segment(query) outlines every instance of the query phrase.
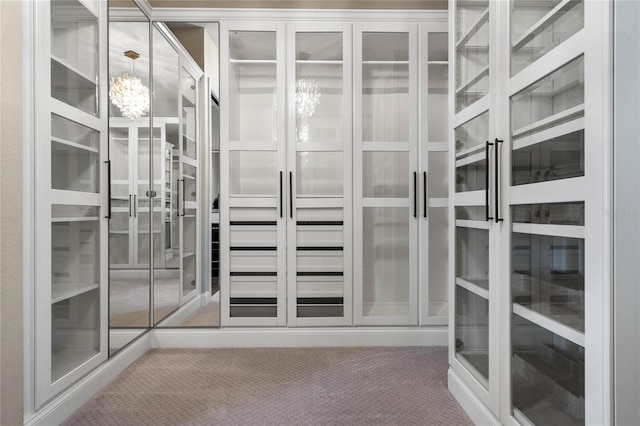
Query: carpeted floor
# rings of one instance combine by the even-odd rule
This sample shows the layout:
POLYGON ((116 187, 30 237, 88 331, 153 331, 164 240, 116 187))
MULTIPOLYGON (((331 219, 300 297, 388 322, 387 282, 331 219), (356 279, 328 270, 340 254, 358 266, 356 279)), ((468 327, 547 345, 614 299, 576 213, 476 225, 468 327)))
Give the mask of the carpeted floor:
POLYGON ((473 425, 447 390, 447 350, 441 347, 380 347, 376 348, 268 348, 234 349, 155 349, 150 351, 64 423, 68 425, 350 425, 473 425))

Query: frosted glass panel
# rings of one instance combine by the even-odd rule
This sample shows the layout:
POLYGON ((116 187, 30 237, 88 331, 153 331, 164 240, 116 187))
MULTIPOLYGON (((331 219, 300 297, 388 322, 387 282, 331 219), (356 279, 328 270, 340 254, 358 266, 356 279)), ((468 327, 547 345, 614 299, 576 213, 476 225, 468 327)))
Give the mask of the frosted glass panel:
POLYGON ((296 192, 298 196, 343 196, 344 183, 343 179, 344 167, 343 152, 297 152, 296 192))
POLYGON ((463 192, 481 190, 486 189, 487 169, 487 165, 483 154, 481 160, 456 167, 456 185, 455 183, 456 192, 463 192))
POLYGON ((96 193, 99 192, 100 183, 99 140, 99 132, 52 113, 51 120, 52 131, 51 146, 51 188, 55 189, 96 193))
POLYGON ((456 227, 456 277, 485 289, 489 289, 489 231, 484 229, 456 227))
POLYGON ((582 106, 584 102, 584 57, 581 56, 536 82, 511 98, 511 123, 514 138, 522 137, 574 118, 579 115, 583 114, 582 106))
POLYGON ((400 141, 406 143, 409 139, 409 125, 410 103, 409 92, 408 63, 384 62, 369 63, 363 63, 362 90, 362 113, 363 141, 390 142, 400 141))
POLYGON ((514 75, 559 45, 584 27, 584 1, 545 0, 533 2, 512 1, 511 22, 511 41, 512 45, 511 66, 511 74, 514 75))
POLYGON ((268 32, 232 31, 230 35, 229 48, 230 59, 229 70, 229 102, 230 120, 229 135, 230 141, 255 142, 273 143, 277 138, 277 93, 276 70, 276 32, 268 32))
POLYGON ((187 157, 193 159, 197 159, 197 147, 196 142, 197 138, 196 121, 196 104, 197 100, 196 93, 197 86, 194 78, 190 76, 186 70, 182 67, 180 77, 181 83, 182 107, 182 154, 187 157))
POLYGON ((51 0, 51 96, 61 101, 92 115, 98 115, 98 92, 97 88, 98 62, 98 18, 79 1, 75 0, 51 0))
POLYGON ((230 154, 230 180, 231 196, 277 196, 279 185, 277 172, 276 153, 272 151, 232 151, 230 154))
POLYGON ((363 152, 363 197, 380 197, 405 198, 409 196, 409 152, 363 152))
POLYGON ((428 153, 428 178, 427 182, 428 188, 428 198, 448 198, 448 152, 439 152, 433 151, 428 153))
POLYGON ((486 95, 489 88, 489 0, 470 0, 472 1, 456 2, 456 33, 455 37, 456 65, 455 75, 456 101, 455 110, 458 112, 486 95))
POLYGON ((512 322, 512 353, 511 362, 513 407, 516 408, 535 424, 581 425, 585 424, 585 349, 513 313, 512 322))
POLYGON ((325 32, 301 32, 296 34, 296 59, 302 61, 310 60, 315 61, 335 61, 343 59, 343 46, 342 33, 334 32, 335 33, 325 32))
POLYGON ((196 209, 186 209, 184 218, 183 219, 183 251, 182 260, 183 272, 182 289, 183 295, 185 295, 196 289, 196 209))
MULTIPOLYGON (((448 299, 447 293, 448 285, 448 253, 449 245, 448 230, 449 223, 448 212, 448 208, 429 208, 428 213, 428 247, 429 301, 432 302, 446 302, 448 299)), ((430 311, 431 316, 439 313, 430 311)), ((424 261, 424 257, 420 260, 424 261)))
POLYGON ((448 89, 448 64, 428 64, 428 97, 427 101, 428 125, 428 142, 448 142, 448 106, 449 102, 448 89))
POLYGON ((409 219, 410 213, 408 208, 376 208, 363 208, 363 316, 368 317, 407 317, 409 313, 409 286, 410 282, 409 247, 409 219))
POLYGON ((366 32, 362 34, 362 53, 363 61, 409 61, 409 56, 408 50, 409 42, 409 37, 408 33, 370 32, 366 32))
POLYGON ((197 187, 196 183, 197 173, 197 169, 194 167, 187 164, 183 164, 183 171, 184 187, 182 188, 184 191, 184 196, 183 200, 187 202, 195 202, 197 199, 197 187))
POLYGON ((489 333, 488 320, 489 308, 489 301, 459 286, 455 286, 455 302, 456 306, 455 311, 455 344, 456 356, 462 358, 470 364, 485 379, 489 379, 489 355, 488 351, 489 333))
POLYGON ((475 148, 479 149, 484 146, 485 142, 489 139, 489 112, 487 111, 464 124, 456 128, 454 133, 455 141, 456 154, 463 153, 475 148))

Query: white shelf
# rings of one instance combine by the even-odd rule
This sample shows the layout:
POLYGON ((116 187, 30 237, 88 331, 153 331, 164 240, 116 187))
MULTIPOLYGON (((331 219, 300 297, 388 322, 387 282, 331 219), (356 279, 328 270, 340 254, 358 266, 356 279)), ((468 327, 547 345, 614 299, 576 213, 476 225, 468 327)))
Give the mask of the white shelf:
POLYGON ((464 149, 455 153, 457 159, 458 158, 474 153, 482 151, 486 149, 486 145, 484 143, 480 143, 480 144, 464 149))
POLYGON ((449 61, 428 61, 427 64, 430 65, 448 65, 449 63, 449 61))
POLYGON ((65 68, 69 71, 81 77, 88 82, 94 86, 98 85, 96 81, 96 76, 92 77, 78 69, 65 60, 55 56, 56 55, 51 55, 51 59, 59 64, 65 68))
POLYGON ((487 8, 482 14, 476 22, 456 43, 456 49, 458 49, 465 44, 481 29, 483 25, 489 21, 489 8, 487 8))
POLYGON ((274 59, 266 59, 262 60, 252 59, 231 59, 228 61, 232 64, 275 64, 278 62, 274 59))
POLYGON ((340 60, 301 60, 300 59, 296 60, 297 65, 298 64, 319 64, 338 65, 342 65, 344 61, 340 60))
POLYGON ((585 347, 585 334, 544 315, 516 303, 513 303, 513 313, 518 315, 533 323, 562 337, 580 346, 585 347))
POLYGON ((88 216, 86 217, 56 217, 51 219, 52 224, 53 223, 74 222, 86 222, 97 221, 101 219, 98 217, 88 216))
POLYGON ((63 300, 66 300, 79 295, 93 290, 99 288, 99 283, 53 283, 52 286, 52 296, 51 303, 54 304, 63 300))
POLYGON ((361 63, 364 65, 408 65, 410 61, 387 61, 381 60, 383 61, 362 61, 361 63))
POLYGON ((184 253, 183 253, 182 257, 184 258, 191 257, 195 255, 195 252, 186 252, 184 253))
POLYGON ((568 122, 563 123, 548 129, 543 130, 532 135, 526 135, 513 141, 513 150, 521 149, 533 145, 550 140, 582 130, 585 128, 585 122, 584 117, 578 117, 578 118, 568 122))
POLYGON ((566 120, 576 116, 584 114, 585 104, 580 104, 556 114, 538 121, 526 126, 524 126, 512 132, 512 137, 516 138, 527 133, 531 133, 538 129, 545 127, 550 126, 559 121, 566 120))
POLYGON ((55 137, 51 137, 51 141, 54 142, 62 144, 72 148, 88 151, 89 152, 97 153, 100 151, 96 148, 88 147, 88 146, 73 142, 63 139, 55 137))
POLYGON ((563 0, 558 4, 531 27, 514 42, 512 46, 512 51, 516 51, 521 49, 525 45, 535 37, 541 33, 549 26, 562 17, 564 12, 570 9, 580 1, 577 0, 563 0))
POLYGON ((585 230, 584 226, 568 225, 541 224, 519 223, 514 223, 511 230, 515 233, 520 233, 538 235, 542 235, 559 237, 576 238, 585 239, 585 230))
POLYGON ((481 69, 481 70, 476 76, 471 79, 466 83, 460 87, 456 89, 456 95, 460 95, 460 94, 468 91, 472 87, 485 77, 489 76, 489 67, 488 65, 481 69))
POLYGON ((470 228, 475 229, 483 229, 488 230, 490 226, 490 222, 488 221, 474 220, 467 220, 457 219, 455 222, 455 226, 458 227, 470 228))
POLYGON ((482 161, 486 159, 486 152, 480 152, 475 154, 474 154, 458 160, 456 160, 455 165, 456 167, 460 167, 478 162, 482 161))
POLYGON ((111 234, 120 235, 128 235, 132 232, 127 230, 123 231, 112 231, 114 230, 108 232, 111 234))
POLYGON ((186 178, 191 180, 195 180, 196 178, 192 176, 188 175, 183 175, 183 178, 186 178))
POLYGON ((486 300, 489 300, 489 291, 471 282, 459 277, 456 277, 455 281, 457 285, 465 289, 486 300))
POLYGON ((67 373, 75 369, 83 363, 99 353, 97 350, 89 348, 83 349, 76 348, 72 349, 56 350, 52 357, 54 361, 51 366, 51 378, 61 378, 67 373))

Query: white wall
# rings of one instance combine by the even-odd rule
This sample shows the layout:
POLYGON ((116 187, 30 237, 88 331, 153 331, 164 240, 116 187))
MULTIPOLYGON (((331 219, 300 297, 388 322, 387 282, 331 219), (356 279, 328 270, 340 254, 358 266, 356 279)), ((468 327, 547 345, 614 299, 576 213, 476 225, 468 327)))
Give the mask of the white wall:
POLYGON ((15 0, 1 0, 0 5, 0 366, 0 424, 5 425, 23 424, 23 356, 22 277, 22 200, 23 188, 22 151, 23 147, 22 138, 22 2, 15 0))
POLYGON ((615 52, 614 149, 615 162, 614 203, 614 251, 615 355, 615 423, 621 425, 640 424, 640 319, 640 277, 640 175, 638 167, 640 163, 640 104, 640 31, 640 3, 635 1, 617 1, 615 7, 616 30, 615 35, 615 52))

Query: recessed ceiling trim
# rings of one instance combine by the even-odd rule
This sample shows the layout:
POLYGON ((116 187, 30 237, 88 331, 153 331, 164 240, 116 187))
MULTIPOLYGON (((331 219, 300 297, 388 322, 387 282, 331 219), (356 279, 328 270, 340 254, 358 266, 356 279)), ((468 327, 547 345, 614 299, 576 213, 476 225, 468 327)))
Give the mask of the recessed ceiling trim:
POLYGON ((252 9, 246 8, 224 9, 198 8, 153 8, 152 20, 157 21, 186 22, 246 21, 295 21, 320 22, 447 22, 447 10, 397 10, 311 9, 252 9))

